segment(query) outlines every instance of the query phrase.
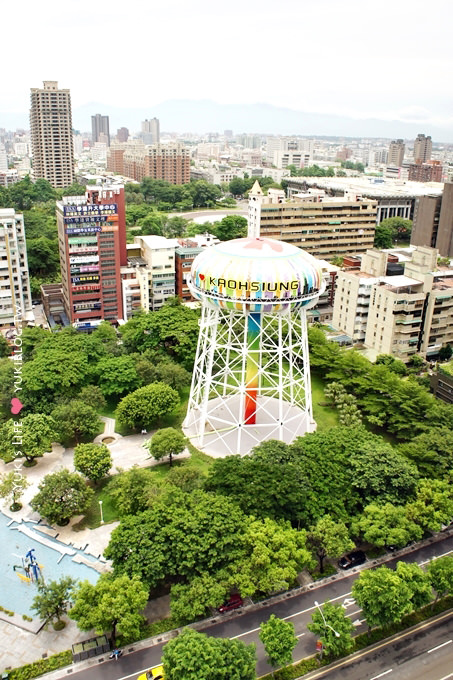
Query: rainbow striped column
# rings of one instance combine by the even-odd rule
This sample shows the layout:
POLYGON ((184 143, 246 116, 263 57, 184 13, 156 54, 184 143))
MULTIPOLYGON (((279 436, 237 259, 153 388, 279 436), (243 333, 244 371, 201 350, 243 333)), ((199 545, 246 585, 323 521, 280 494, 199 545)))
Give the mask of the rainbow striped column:
POLYGON ((259 366, 260 332, 261 328, 261 313, 249 313, 247 317, 247 345, 248 351, 246 363, 246 379, 245 398, 244 421, 244 425, 252 425, 256 423, 256 415, 257 399, 259 384, 258 372, 259 366))

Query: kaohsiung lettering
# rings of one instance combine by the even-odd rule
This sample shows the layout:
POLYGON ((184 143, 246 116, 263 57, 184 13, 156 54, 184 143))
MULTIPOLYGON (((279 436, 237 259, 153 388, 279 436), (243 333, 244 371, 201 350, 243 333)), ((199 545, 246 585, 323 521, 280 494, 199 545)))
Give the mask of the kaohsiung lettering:
POLYGON ((293 291, 297 291, 302 283, 298 280, 275 282, 241 281, 237 281, 233 279, 218 278, 210 276, 206 279, 210 287, 223 287, 232 290, 251 292, 272 292, 293 291))

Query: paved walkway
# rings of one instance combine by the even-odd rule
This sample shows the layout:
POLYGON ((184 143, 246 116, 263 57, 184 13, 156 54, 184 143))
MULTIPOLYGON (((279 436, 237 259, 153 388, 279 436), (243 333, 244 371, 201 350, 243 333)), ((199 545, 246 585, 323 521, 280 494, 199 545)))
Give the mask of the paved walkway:
MULTIPOLYGON (((43 629, 37 634, 20 629, 20 619, 17 626, 8 621, 0 620, 0 672, 11 667, 16 667, 71 648, 71 644, 90 637, 90 633, 80 632, 75 623, 66 618, 67 623, 66 628, 56 633, 50 624, 47 631, 43 629)), ((39 520, 39 515, 33 511, 29 504, 31 500, 37 492, 39 484, 46 474, 67 468, 73 471, 73 448, 65 449, 58 444, 54 444, 51 452, 38 459, 37 465, 31 468, 22 468, 21 472, 26 476, 30 484, 21 500, 23 507, 19 512, 12 513, 7 506, 2 507, 2 512, 16 521, 25 520, 39 520)), ((144 442, 149 439, 152 433, 131 435, 124 437, 114 432, 115 422, 113 418, 101 418, 105 423, 104 433, 93 440, 98 443, 107 436, 115 438, 112 443, 108 444, 113 460, 113 471, 118 469, 127 470, 134 466, 145 467, 157 465, 143 446, 144 442)), ((57 527, 44 531, 50 536, 58 535, 58 540, 75 547, 95 556, 101 556, 109 541, 112 530, 117 526, 118 522, 103 525, 95 529, 86 529, 75 532, 72 527, 82 518, 77 515, 66 527, 57 527)), ((169 599, 167 595, 145 611, 149 621, 160 619, 169 613, 169 599)), ((7 465, 0 459, 0 474, 12 470, 12 464, 7 465)), ((185 458, 190 456, 187 450, 175 459, 185 458)))

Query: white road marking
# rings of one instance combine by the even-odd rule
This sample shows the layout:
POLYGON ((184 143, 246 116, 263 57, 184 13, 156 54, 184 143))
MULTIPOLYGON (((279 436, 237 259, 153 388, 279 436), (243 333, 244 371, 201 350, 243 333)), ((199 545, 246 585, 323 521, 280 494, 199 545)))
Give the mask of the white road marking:
POLYGON ((419 566, 423 566, 428 563, 435 560, 448 555, 452 553, 453 551, 453 550, 451 550, 444 553, 441 555, 437 555, 430 559, 419 563, 418 562, 419 566))
POLYGON ((433 652, 453 642, 451 639, 447 641, 427 651, 428 654, 433 652))
POLYGON ((250 634, 260 630, 260 627, 253 629, 246 631, 240 634, 230 637, 230 639, 234 639, 250 634))
MULTIPOLYGON (((316 609, 317 609, 316 605, 303 609, 295 613, 282 618, 282 620, 287 620, 316 609)), ((260 627, 253 629, 249 630, 235 636, 233 636, 229 639, 234 639, 245 636, 260 630, 260 627)), ((344 598, 345 598, 345 595, 349 595, 351 593, 347 593, 341 595, 334 598, 329 599, 330 602, 344 598)), ((352 601, 351 604, 356 601, 351 598, 348 598, 352 601)))
POLYGON ((299 638, 305 635, 305 633, 302 633, 295 636, 295 637, 299 638))
POLYGON ((452 678, 453 678, 453 673, 452 673, 448 675, 443 677, 443 678, 438 679, 440 680, 448 680, 452 678))
POLYGON ((392 672, 393 669, 388 669, 382 673, 370 679, 371 680, 377 680, 377 679, 382 677, 386 675, 391 672, 392 672))

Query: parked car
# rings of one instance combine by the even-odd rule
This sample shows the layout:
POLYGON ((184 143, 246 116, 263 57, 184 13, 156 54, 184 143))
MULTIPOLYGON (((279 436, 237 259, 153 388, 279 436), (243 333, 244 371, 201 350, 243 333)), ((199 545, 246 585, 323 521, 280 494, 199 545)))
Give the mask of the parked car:
POLYGON ((239 594, 235 594, 237 595, 232 595, 228 601, 218 608, 218 611, 221 613, 236 609, 243 606, 243 600, 239 594))
POLYGON ((364 552, 359 550, 360 551, 354 551, 348 554, 341 558, 338 562, 338 566, 343 569, 349 569, 356 566, 363 564, 366 560, 366 556, 364 552))

